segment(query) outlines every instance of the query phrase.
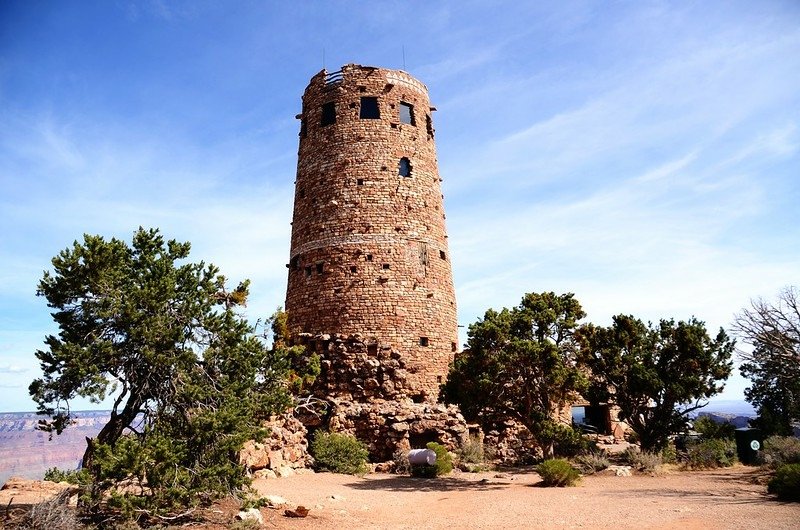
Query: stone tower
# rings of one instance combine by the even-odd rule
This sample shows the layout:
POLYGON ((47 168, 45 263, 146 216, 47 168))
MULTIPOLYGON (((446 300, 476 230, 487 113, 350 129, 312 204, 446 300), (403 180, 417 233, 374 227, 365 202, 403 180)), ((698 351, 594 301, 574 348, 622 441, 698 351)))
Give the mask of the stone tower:
POLYGON ((312 78, 303 96, 299 147, 286 304, 290 332, 321 355, 323 371, 315 388, 325 394, 363 402, 379 399, 434 403, 457 348, 457 326, 455 298, 431 115, 432 111, 426 86, 403 71, 348 64, 336 72, 321 71, 312 78))

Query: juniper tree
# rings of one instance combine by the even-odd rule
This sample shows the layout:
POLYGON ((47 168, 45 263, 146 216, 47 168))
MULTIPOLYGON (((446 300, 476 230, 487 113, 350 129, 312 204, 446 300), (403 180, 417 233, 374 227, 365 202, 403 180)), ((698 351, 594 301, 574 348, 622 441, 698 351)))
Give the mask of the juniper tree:
POLYGON ((288 364, 278 349, 268 350, 238 310, 247 301, 248 281, 228 291, 225 278, 213 264, 183 262, 189 256, 190 244, 164 240, 157 230, 138 229, 130 243, 88 234, 52 259, 53 271, 45 272, 36 293, 46 298, 60 332, 45 338, 46 347, 36 352, 44 375, 29 385, 39 412, 49 418, 40 422, 42 428, 58 434, 73 421, 69 401, 79 396, 98 403, 108 397, 113 400, 109 422, 88 442, 83 464, 91 476, 90 505, 96 505, 113 486, 123 480, 131 480, 142 489, 111 497, 113 502, 130 510, 141 508, 167 510, 238 490, 247 481, 237 455, 244 441, 263 435, 258 419, 289 405, 284 381, 288 364))
POLYGON ((553 456, 555 442, 569 432, 556 418, 557 413, 575 398, 587 383, 585 376, 575 362, 576 351, 573 334, 579 320, 586 315, 572 293, 559 295, 551 292, 526 294, 519 305, 511 309, 504 308, 499 312, 489 309, 483 317, 469 327, 468 342, 464 352, 456 357, 441 393, 446 401, 458 404, 466 417, 473 420, 483 417, 504 416, 517 420, 531 431, 548 456, 553 456))

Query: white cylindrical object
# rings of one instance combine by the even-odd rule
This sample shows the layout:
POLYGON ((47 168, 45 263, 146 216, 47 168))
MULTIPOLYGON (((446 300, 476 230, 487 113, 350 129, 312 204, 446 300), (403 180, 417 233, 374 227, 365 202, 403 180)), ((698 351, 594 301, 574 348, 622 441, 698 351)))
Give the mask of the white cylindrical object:
POLYGON ((409 451, 408 456, 409 463, 413 465, 425 464, 430 465, 434 465, 436 461, 436 454, 433 450, 429 449, 413 449, 409 451))

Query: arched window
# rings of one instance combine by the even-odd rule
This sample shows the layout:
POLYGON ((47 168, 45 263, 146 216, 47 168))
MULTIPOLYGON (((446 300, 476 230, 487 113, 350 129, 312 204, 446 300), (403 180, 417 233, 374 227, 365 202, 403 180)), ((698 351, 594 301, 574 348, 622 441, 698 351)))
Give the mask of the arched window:
POLYGON ((398 167, 398 174, 403 177, 411 177, 411 172, 412 168, 410 162, 410 160, 406 157, 402 157, 399 162, 398 167))

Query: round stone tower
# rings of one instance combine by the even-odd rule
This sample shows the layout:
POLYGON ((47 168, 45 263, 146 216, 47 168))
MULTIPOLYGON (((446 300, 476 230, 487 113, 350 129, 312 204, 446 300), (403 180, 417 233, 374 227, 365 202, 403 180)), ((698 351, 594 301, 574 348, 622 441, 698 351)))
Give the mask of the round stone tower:
POLYGON ((321 391, 358 400, 409 398, 416 402, 434 402, 457 347, 456 307, 437 159, 427 86, 402 71, 348 64, 333 74, 323 70, 312 78, 303 96, 300 136, 286 304, 290 332, 323 357, 323 371, 317 385, 321 391))

